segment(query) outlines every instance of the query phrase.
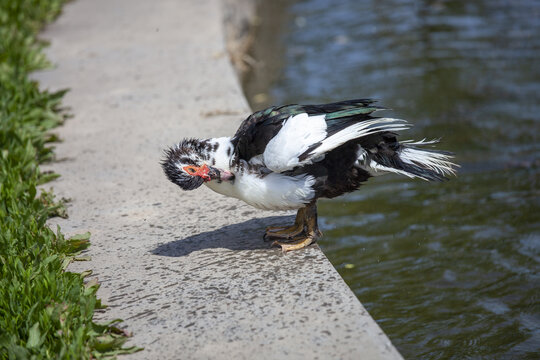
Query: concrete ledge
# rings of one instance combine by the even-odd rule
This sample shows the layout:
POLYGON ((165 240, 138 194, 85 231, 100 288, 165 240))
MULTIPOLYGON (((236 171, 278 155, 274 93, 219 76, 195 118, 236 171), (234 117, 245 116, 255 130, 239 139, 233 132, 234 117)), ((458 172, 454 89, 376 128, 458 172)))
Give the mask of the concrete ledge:
POLYGON ((123 318, 128 330, 134 333, 131 342, 146 349, 129 357, 136 359, 301 359, 397 359, 402 358, 317 247, 284 255, 277 249, 272 249, 260 239, 265 226, 290 220, 289 215, 257 211, 240 202, 217 195, 206 189, 184 193, 165 179, 159 165, 162 148, 185 137, 208 137, 233 133, 249 110, 226 53, 223 37, 222 9, 218 0, 188 1, 166 0, 155 2, 140 0, 77 0, 66 5, 64 13, 42 36, 52 41, 47 54, 58 68, 34 76, 47 89, 71 88, 64 102, 75 115, 58 132, 63 141, 57 148, 58 162, 50 167, 63 176, 53 184, 57 195, 72 198, 68 220, 54 219, 50 225, 60 224, 65 234, 92 231, 91 262, 74 263, 71 269, 79 271, 92 268, 102 285, 98 294, 110 308, 97 316, 101 319, 123 318))

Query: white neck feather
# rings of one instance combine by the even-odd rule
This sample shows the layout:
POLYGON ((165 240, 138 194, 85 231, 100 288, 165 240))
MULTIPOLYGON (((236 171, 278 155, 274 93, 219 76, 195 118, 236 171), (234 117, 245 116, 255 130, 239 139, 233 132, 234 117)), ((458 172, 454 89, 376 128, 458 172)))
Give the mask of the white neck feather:
POLYGON ((234 149, 233 145, 230 140, 230 137, 221 137, 219 138, 212 138, 208 140, 211 144, 216 144, 217 146, 215 151, 211 156, 215 161, 215 167, 220 169, 230 171, 230 164, 232 156, 234 149))

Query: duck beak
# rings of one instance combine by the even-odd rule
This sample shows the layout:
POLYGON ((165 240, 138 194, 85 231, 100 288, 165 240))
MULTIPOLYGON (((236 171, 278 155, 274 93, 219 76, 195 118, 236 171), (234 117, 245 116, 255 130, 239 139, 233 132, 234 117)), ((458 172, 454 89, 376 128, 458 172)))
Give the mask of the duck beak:
POLYGON ((212 167, 209 167, 208 176, 209 176, 211 180, 218 180, 218 182, 226 181, 230 181, 234 180, 234 174, 228 171, 212 167))

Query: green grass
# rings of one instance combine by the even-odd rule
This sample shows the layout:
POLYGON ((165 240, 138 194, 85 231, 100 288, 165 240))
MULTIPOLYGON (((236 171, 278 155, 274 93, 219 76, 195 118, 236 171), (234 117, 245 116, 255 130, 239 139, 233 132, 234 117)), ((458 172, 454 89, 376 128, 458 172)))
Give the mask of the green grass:
POLYGON ((95 295, 99 285, 95 282, 84 282, 86 274, 71 273, 65 269, 79 252, 87 247, 90 234, 83 234, 66 240, 59 230, 50 230, 45 223, 48 218, 61 213, 62 205, 55 202, 52 193, 39 192, 36 187, 58 176, 40 172, 39 163, 52 160, 53 155, 50 143, 57 139, 47 132, 64 121, 60 102, 65 91, 56 92, 40 91, 36 83, 28 78, 29 72, 50 66, 41 50, 45 44, 36 37, 39 30, 59 14, 65 0, 1 0, 0 5, 0 267, 0 359, 53 358, 76 359, 97 358, 138 350, 134 348, 121 348, 127 337, 113 324, 98 325, 92 321, 94 310, 102 307, 95 295))

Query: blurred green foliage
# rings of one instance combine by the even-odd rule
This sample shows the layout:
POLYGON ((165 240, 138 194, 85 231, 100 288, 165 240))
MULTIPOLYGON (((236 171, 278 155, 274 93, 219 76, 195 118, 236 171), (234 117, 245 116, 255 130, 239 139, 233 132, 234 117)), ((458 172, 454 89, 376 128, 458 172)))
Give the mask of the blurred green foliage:
POLYGON ((46 226, 46 220, 53 215, 65 215, 62 203, 55 202, 52 193, 43 191, 39 195, 36 187, 58 176, 40 172, 39 163, 51 160, 53 155, 50 143, 56 138, 47 132, 65 120, 59 105, 65 91, 54 92, 40 91, 36 82, 29 79, 28 73, 50 66, 41 50, 46 44, 37 38, 38 31, 59 14, 65 0, 2 0, 0 7, 0 359, 53 358, 74 359, 97 358, 139 350, 135 348, 122 348, 126 335, 112 323, 99 325, 92 321, 94 310, 102 306, 96 296, 98 282, 83 280, 90 273, 78 274, 66 270, 68 264, 89 245, 89 232, 66 240, 58 228, 56 233, 46 226))

